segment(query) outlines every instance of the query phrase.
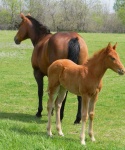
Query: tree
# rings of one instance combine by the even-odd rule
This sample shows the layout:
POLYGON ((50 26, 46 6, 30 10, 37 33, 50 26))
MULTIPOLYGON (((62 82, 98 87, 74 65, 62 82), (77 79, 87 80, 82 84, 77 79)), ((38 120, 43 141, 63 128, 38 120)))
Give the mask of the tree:
POLYGON ((125 0, 116 0, 113 7, 116 12, 120 10, 122 7, 125 7, 125 0))
POLYGON ((5 20, 6 18, 8 20, 7 24, 8 22, 8 27, 9 29, 13 29, 15 26, 16 19, 17 17, 17 13, 21 11, 22 1, 20 0, 10 0, 12 1, 8 0, 2 0, 3 5, 4 7, 3 12, 4 10, 5 20))
POLYGON ((114 3, 114 7, 113 7, 117 14, 120 19, 125 26, 125 16, 124 18, 125 14, 125 0, 116 0, 115 5, 114 3))
POLYGON ((14 29, 16 22, 20 22, 20 20, 19 13, 22 12, 26 15, 29 13, 35 18, 43 24, 47 26, 53 31, 61 31, 59 30, 67 31, 71 30, 72 31, 93 32, 124 32, 125 30, 125 0, 116 0, 114 5, 115 13, 110 13, 108 8, 106 4, 105 6, 100 0, 0 0, 0 29, 14 29))

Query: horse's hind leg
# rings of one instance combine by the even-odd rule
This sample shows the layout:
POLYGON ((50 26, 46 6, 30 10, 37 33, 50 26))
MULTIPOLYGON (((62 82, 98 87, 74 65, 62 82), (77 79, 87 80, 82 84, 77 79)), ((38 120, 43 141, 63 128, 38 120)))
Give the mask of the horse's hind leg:
POLYGON ((62 103, 62 105, 60 111, 60 119, 62 122, 62 120, 64 116, 64 110, 65 104, 67 97, 68 92, 67 90, 66 95, 62 103))
MULTIPOLYGON (((74 124, 79 124, 81 120, 81 103, 82 97, 81 96, 77 96, 78 104, 78 108, 77 112, 76 119, 74 122, 74 124)), ((67 96, 68 92, 67 90, 66 95, 62 103, 62 104, 60 112, 60 119, 62 122, 62 120, 64 116, 64 109, 67 96)))
POLYGON ((65 89, 62 87, 61 86, 57 97, 57 98, 55 102, 56 114, 56 128, 58 132, 59 135, 64 136, 64 135, 61 128, 60 114, 60 112, 61 106, 63 101, 66 94, 66 89, 65 89))
POLYGON ((80 123, 81 119, 81 103, 82 97, 81 96, 77 96, 78 104, 78 108, 77 112, 76 119, 74 122, 74 124, 76 124, 80 123))
POLYGON ((34 76, 36 80, 38 87, 38 96, 39 100, 38 107, 38 112, 36 114, 37 117, 41 117, 41 113, 43 109, 42 103, 43 91, 43 77, 44 77, 40 71, 38 70, 34 70, 34 76))

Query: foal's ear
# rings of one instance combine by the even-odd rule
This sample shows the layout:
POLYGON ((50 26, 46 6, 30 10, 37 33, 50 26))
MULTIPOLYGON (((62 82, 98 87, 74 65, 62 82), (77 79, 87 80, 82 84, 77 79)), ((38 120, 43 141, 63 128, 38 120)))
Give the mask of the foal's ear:
POLYGON ((112 47, 110 41, 107 46, 108 51, 111 47, 112 47))
POLYGON ((26 18, 23 13, 20 13, 20 17, 24 20, 26 18))
POLYGON ((117 45, 117 41, 116 43, 113 47, 114 50, 116 50, 117 45))

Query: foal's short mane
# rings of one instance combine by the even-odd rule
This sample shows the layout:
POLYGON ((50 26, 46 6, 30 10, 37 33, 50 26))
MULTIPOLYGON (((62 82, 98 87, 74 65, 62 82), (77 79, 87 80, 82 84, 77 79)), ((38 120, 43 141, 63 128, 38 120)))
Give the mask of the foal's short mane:
POLYGON ((104 48, 94 53, 93 56, 88 59, 89 60, 96 59, 100 58, 98 57, 99 55, 102 56, 103 59, 104 53, 105 51, 106 53, 106 48, 104 48))
POLYGON ((26 16, 32 23, 34 26, 35 30, 37 34, 37 35, 46 34, 50 34, 50 31, 47 26, 45 26, 41 23, 31 16, 27 15, 29 16, 26 16))

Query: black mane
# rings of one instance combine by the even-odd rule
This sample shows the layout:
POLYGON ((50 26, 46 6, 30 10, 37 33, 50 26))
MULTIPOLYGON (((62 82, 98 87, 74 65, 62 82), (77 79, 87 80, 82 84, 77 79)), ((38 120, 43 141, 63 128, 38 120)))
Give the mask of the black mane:
POLYGON ((50 31, 47 26, 45 26, 34 18, 30 16, 26 16, 32 23, 34 25, 35 31, 37 34, 37 35, 46 34, 50 34, 50 31))

